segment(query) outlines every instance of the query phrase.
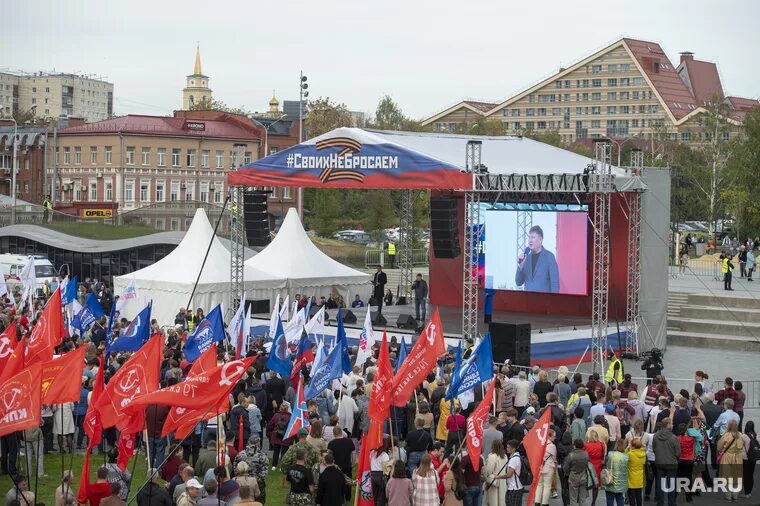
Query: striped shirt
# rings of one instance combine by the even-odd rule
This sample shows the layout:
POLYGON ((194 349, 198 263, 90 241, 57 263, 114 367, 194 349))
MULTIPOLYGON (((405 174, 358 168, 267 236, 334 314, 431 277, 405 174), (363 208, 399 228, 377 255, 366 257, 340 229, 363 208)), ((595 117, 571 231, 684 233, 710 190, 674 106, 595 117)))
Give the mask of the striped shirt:
POLYGON ((412 480, 414 489, 413 502, 414 506, 438 506, 440 502, 438 491, 438 477, 436 471, 432 469, 427 476, 422 476, 414 472, 412 480))

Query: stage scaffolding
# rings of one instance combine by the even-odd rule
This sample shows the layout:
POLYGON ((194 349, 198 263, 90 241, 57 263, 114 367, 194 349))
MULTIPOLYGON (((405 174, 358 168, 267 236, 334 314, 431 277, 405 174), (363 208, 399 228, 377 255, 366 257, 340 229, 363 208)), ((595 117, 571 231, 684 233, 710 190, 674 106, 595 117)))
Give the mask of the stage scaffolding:
MULTIPOLYGON (((640 256, 641 244, 641 192, 633 192, 627 197, 628 211, 627 216, 629 227, 628 236, 627 288, 625 353, 630 356, 639 354, 639 342, 638 338, 640 321, 639 307, 641 268, 640 256)), ((631 168, 637 176, 643 168, 643 151, 634 149, 631 153, 631 168)))
POLYGON ((413 265, 412 252, 414 245, 415 236, 414 223, 414 201, 416 197, 416 191, 408 189, 401 192, 401 211, 399 219, 399 241, 397 255, 397 264, 400 271, 400 284, 397 295, 399 302, 403 296, 407 304, 411 303, 411 290, 413 265))
MULTIPOLYGON (((231 317, 237 309, 238 305, 244 294, 244 269, 246 237, 244 216, 244 193, 247 187, 239 186, 228 188, 230 201, 230 250, 231 254, 230 271, 230 291, 228 305, 225 312, 227 317, 231 317)), ((241 166, 244 159, 245 145, 236 144, 233 153, 233 164, 237 169, 241 166)))
MULTIPOLYGON (((462 330, 463 337, 474 339, 479 337, 478 328, 478 304, 479 294, 478 271, 478 257, 480 237, 480 194, 476 191, 466 191, 464 195, 464 206, 465 218, 463 262, 463 275, 462 330)), ((473 175, 473 181, 481 168, 481 157, 482 143, 478 141, 468 141, 466 148, 466 170, 473 175)))

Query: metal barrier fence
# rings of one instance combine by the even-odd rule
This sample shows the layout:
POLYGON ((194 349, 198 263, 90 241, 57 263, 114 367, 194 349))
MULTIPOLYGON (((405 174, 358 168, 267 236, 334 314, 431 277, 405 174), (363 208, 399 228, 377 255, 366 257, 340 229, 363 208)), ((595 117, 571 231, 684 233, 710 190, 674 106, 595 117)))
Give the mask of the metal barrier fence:
MULTIPOLYGON (((396 259, 394 256, 388 255, 387 251, 378 249, 369 249, 365 251, 365 266, 368 268, 375 267, 379 265, 386 267, 394 267, 396 259)), ((412 249, 412 265, 419 266, 429 265, 429 249, 412 249)))
POLYGON ((675 278, 687 274, 706 277, 710 277, 716 280, 722 279, 721 268, 721 264, 717 258, 704 257, 697 259, 689 259, 686 264, 677 264, 674 258, 669 258, 669 273, 670 277, 675 278))

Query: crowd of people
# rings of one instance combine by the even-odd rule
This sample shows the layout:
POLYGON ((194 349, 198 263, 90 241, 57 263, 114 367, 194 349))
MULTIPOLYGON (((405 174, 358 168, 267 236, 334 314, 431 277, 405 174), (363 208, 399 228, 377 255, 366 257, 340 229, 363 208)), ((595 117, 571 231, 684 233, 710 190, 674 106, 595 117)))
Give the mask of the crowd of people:
MULTIPOLYGON (((607 376, 572 374, 562 366, 554 379, 538 366, 528 369, 508 365, 494 367, 495 391, 492 412, 483 428, 483 454, 477 457, 467 454, 466 420, 490 383, 474 389, 474 401, 445 400, 454 369, 454 352, 443 357, 404 407, 391 406, 382 446, 370 453, 370 481, 375 506, 500 506, 521 504, 527 485, 537 481, 536 504, 545 505, 554 497, 566 504, 594 504, 603 490, 607 504, 639 505, 654 494, 658 504, 675 504, 677 490, 665 491, 656 478, 702 479, 709 485, 715 477, 741 479, 745 498, 752 494, 755 465, 760 453, 753 422, 743 423, 744 394, 741 383, 726 377, 724 387, 713 392, 706 373, 697 371, 692 389, 672 392, 657 360, 645 362, 649 384, 636 384, 615 357, 607 376), (547 410, 552 424, 539 476, 530 477, 522 440, 547 410)), ((289 437, 285 433, 295 409, 296 393, 289 380, 266 368, 265 337, 253 339, 247 354, 257 359, 231 393, 228 411, 197 424, 188 438, 160 437, 170 406, 150 405, 146 411, 146 438, 137 440, 150 457, 148 476, 138 478, 118 466, 118 431, 106 428, 97 450, 106 454, 107 463, 97 470, 97 481, 88 486, 87 501, 91 506, 115 506, 136 495, 137 505, 192 506, 265 504, 282 483, 271 476, 277 469, 289 487, 286 500, 292 505, 335 505, 347 502, 361 477, 354 475, 360 441, 369 428, 370 395, 377 370, 379 343, 365 363, 355 363, 357 348, 351 348, 353 371, 306 403, 308 425, 289 437)), ((2 437, 2 472, 13 475, 15 486, 6 493, 5 506, 39 504, 18 461, 19 447, 24 447, 27 472, 45 479, 44 455, 51 452, 74 452, 87 447, 82 425, 101 358, 106 357, 106 381, 128 360, 130 352, 105 353, 107 321, 101 318, 86 332, 65 337, 55 353, 64 354, 85 346, 86 356, 79 402, 42 407, 42 427, 2 437)), ((161 386, 174 385, 186 379, 191 366, 183 352, 183 342, 203 318, 203 309, 180 310, 172 327, 164 328, 153 320, 153 332, 164 334, 161 386)), ((18 322, 21 337, 27 335, 42 307, 15 315, 7 299, 0 323, 18 322)), ((55 495, 56 506, 73 503, 74 473, 67 470, 55 495)), ((388 347, 392 367, 398 366, 400 344, 392 335, 388 347)), ((108 293, 103 284, 85 281, 82 292, 108 293)), ((219 344, 218 362, 226 361, 235 351, 219 344)), ((115 314, 115 332, 129 323, 115 314)), ((475 349, 472 342, 462 352, 464 360, 475 349)), ((738 492, 727 492, 726 499, 737 499, 738 492)))

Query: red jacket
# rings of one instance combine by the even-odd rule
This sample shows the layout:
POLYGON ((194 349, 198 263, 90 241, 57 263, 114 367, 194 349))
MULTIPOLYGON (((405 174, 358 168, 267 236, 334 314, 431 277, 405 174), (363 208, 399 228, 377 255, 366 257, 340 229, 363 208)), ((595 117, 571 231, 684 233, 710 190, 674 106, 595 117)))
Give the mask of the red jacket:
POLYGON ((687 435, 682 435, 677 437, 681 450, 681 453, 679 459, 683 461, 692 461, 695 459, 695 455, 694 451, 695 447, 695 438, 691 436, 687 435))
POLYGON ((106 482, 96 482, 88 485, 87 490, 87 499, 90 505, 91 506, 99 506, 101 500, 111 495, 110 490, 110 483, 106 482))

